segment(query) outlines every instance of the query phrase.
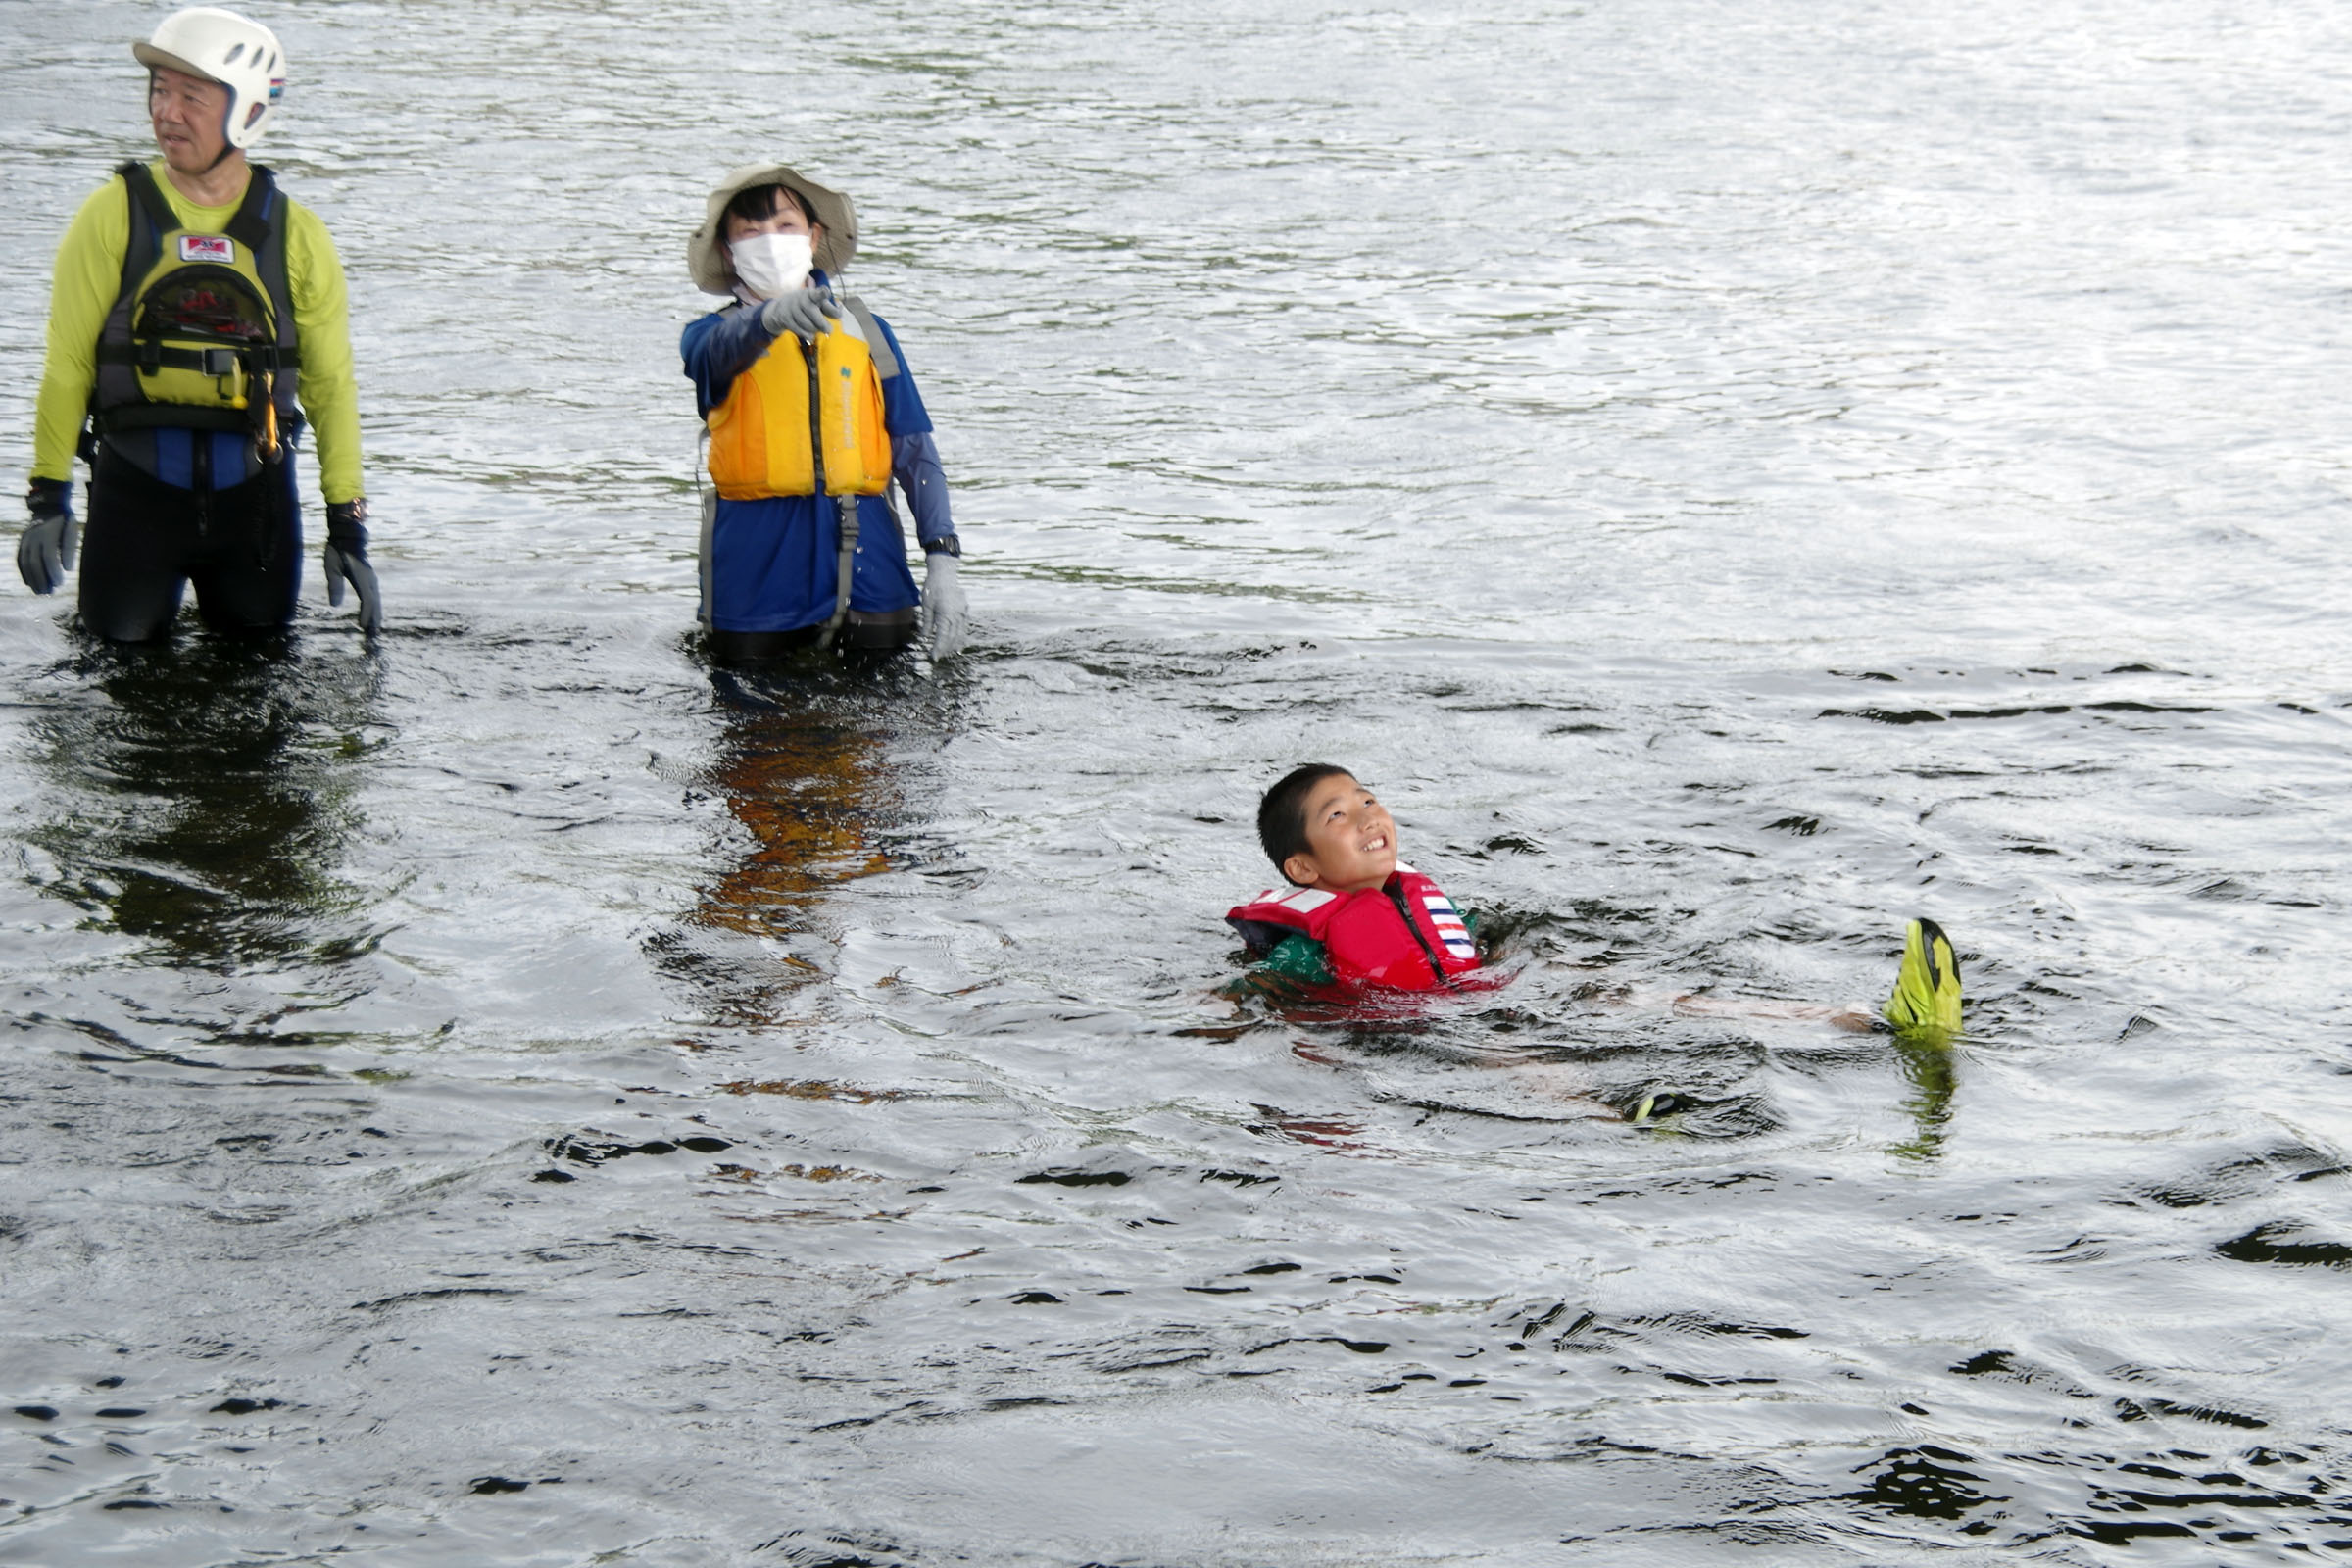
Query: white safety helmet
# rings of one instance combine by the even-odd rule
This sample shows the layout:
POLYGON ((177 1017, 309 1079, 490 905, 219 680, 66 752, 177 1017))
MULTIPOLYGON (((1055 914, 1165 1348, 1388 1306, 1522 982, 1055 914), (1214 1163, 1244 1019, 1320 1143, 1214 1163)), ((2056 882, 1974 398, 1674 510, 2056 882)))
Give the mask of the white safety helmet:
POLYGON ((259 24, 220 8, 199 7, 179 11, 162 21, 149 41, 132 45, 135 58, 150 68, 166 68, 218 82, 228 90, 229 101, 223 128, 228 147, 244 149, 261 139, 283 94, 287 75, 283 52, 273 32, 259 24))

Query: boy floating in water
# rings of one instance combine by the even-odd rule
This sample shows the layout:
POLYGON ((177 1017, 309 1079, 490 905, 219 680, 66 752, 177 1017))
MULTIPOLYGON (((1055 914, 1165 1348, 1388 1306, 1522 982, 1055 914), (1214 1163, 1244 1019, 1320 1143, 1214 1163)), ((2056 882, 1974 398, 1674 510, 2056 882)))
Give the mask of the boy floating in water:
POLYGON ((1312 762, 1296 769, 1267 791, 1257 811, 1260 844, 1293 890, 1268 889, 1225 917, 1273 972, 1311 984, 1345 983, 1407 990, 1453 988, 1481 963, 1471 931, 1435 882, 1397 861, 1395 822, 1385 808, 1346 768, 1312 762))
MULTIPOLYGON (((1468 924, 1437 883, 1397 861, 1396 824, 1385 807, 1344 767, 1312 762, 1293 770, 1265 793, 1257 812, 1261 846, 1292 888, 1266 890, 1226 915, 1265 972, 1308 985, 1341 984, 1416 991, 1471 987, 1482 960, 1468 924)), ((1935 921, 1910 921, 1897 982, 1883 1014, 1900 1032, 1949 1035, 1959 1030, 1961 987, 1951 943, 1935 921)))

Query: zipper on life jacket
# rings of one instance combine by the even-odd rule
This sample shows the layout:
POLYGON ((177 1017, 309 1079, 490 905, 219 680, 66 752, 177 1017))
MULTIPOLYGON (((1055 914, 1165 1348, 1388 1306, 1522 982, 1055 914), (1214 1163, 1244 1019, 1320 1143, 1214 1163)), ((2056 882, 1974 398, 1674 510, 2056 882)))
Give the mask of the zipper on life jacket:
POLYGON ((1445 968, 1436 952, 1411 916, 1402 885, 1391 885, 1384 889, 1411 934, 1424 953, 1437 985, 1449 989, 1458 989, 1457 985, 1445 968))

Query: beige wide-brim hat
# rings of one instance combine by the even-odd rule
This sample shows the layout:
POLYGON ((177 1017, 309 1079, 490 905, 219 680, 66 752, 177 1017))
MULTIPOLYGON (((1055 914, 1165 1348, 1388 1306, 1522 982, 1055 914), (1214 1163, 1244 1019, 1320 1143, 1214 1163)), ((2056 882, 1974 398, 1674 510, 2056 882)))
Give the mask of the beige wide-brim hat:
POLYGON ((704 292, 721 296, 733 294, 735 278, 723 239, 722 224, 727 204, 743 191, 764 185, 783 185, 802 197, 823 233, 813 255, 814 267, 837 277, 857 252, 858 234, 855 209, 850 197, 818 183, 780 163, 742 166, 729 172, 709 197, 705 221, 688 242, 688 264, 693 282, 704 292))

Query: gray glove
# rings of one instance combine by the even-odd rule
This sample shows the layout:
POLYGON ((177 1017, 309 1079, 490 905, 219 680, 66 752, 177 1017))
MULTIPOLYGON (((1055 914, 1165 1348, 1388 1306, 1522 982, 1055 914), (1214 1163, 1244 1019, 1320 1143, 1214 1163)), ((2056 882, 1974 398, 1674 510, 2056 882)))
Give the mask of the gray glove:
POLYGON ((838 319, 843 311, 828 288, 803 287, 790 290, 766 301, 760 308, 760 325, 774 337, 788 332, 803 338, 812 338, 825 333, 827 318, 838 319))
POLYGON ((328 539, 322 554, 330 607, 339 607, 343 602, 346 582, 357 597, 358 622, 363 632, 371 634, 381 629, 382 613, 377 578, 367 558, 366 503, 364 499, 327 506, 328 539))
POLYGON ((76 564, 79 527, 71 511, 69 482, 35 478, 29 484, 25 501, 31 517, 19 542, 17 560, 21 576, 36 594, 49 595, 65 582, 65 573, 76 564))
POLYGON ((968 630, 968 605, 958 581, 959 562, 956 556, 941 551, 927 554, 925 577, 922 589, 919 629, 934 662, 955 657, 964 647, 968 630))

